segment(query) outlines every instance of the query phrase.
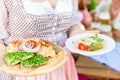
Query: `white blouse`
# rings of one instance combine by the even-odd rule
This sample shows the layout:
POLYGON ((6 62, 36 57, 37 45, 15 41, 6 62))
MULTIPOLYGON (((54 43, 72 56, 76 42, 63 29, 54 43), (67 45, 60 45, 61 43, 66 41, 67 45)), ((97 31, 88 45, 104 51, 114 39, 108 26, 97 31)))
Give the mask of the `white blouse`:
POLYGON ((56 14, 66 12, 72 12, 72 8, 73 10, 72 5, 72 4, 71 0, 58 0, 58 2, 55 8, 52 7, 47 0, 46 0, 42 2, 33 2, 30 0, 22 0, 24 7, 24 8, 26 12, 34 15, 41 15, 45 14, 43 15, 52 14, 56 14))
MULTIPOLYGON (((67 12, 71 12, 73 11, 76 16, 76 18, 73 23, 74 24, 80 24, 80 23, 82 16, 78 11, 78 0, 59 0, 55 8, 53 8, 47 0, 46 0, 42 2, 33 2, 30 0, 22 0, 23 6, 25 11, 29 14, 38 15, 42 15, 55 14, 67 12)), ((2 0, 0 0, 0 39, 3 39, 7 37, 7 33, 6 29, 8 21, 7 18, 7 12, 6 8, 4 4, 4 1, 2 0)))

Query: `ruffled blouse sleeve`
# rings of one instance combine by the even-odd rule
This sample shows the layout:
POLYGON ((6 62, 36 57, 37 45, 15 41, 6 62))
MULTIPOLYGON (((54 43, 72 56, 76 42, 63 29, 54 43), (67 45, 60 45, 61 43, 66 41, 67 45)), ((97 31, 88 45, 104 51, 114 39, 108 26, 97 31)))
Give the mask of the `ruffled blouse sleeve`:
POLYGON ((81 24, 82 19, 83 17, 82 13, 79 12, 78 7, 78 0, 72 0, 73 8, 73 13, 75 17, 74 18, 73 22, 73 26, 76 25, 78 25, 82 31, 85 31, 85 28, 83 24, 81 24))
POLYGON ((78 10, 78 0, 72 0, 73 6, 73 12, 75 17, 74 18, 73 24, 80 24, 81 21, 83 17, 82 15, 78 10))
POLYGON ((6 29, 7 25, 7 9, 6 8, 3 0, 0 0, 0 42, 2 42, 2 39, 6 38, 8 36, 7 33, 6 29))

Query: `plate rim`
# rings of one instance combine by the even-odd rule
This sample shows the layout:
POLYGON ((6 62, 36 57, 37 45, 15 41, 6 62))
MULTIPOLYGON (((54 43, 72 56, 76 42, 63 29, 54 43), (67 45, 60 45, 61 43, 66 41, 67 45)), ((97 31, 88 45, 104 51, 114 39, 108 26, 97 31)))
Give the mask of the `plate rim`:
MULTIPOLYGON (((80 54, 85 56, 92 56, 96 55, 105 54, 109 52, 115 48, 116 44, 113 38, 110 37, 104 34, 98 34, 98 36, 103 37, 106 42, 107 40, 108 39, 112 41, 112 47, 110 47, 110 49, 104 51, 106 52, 103 52, 103 51, 96 54, 95 52, 97 52, 105 49, 104 47, 103 49, 92 52, 85 51, 79 50, 79 52, 77 48, 76 49, 77 51, 73 50, 75 49, 70 49, 70 47, 72 43, 69 43, 69 41, 73 39, 74 41, 75 39, 74 38, 78 37, 76 38, 83 36, 84 38, 84 35, 95 35, 95 33, 81 33, 83 34, 78 34, 71 37, 66 40, 65 45, 68 49, 69 50, 74 53, 80 54), (105 39, 106 37, 107 39, 105 39), (80 53, 80 52, 81 52, 82 53, 80 53), (89 53, 90 53, 90 54, 89 55, 89 53)), ((74 46, 74 48, 75 48, 75 47, 74 46)))
MULTIPOLYGON (((50 63, 45 65, 45 66, 49 67, 47 68, 43 66, 44 67, 42 69, 44 70, 46 71, 39 71, 38 73, 38 70, 41 70, 41 69, 42 66, 40 66, 37 68, 29 72, 30 71, 26 72, 24 70, 24 73, 21 71, 28 68, 22 68, 24 69, 20 68, 22 69, 19 68, 19 71, 17 68, 15 71, 11 68, 15 66, 8 66, 3 59, 5 57, 3 57, 6 53, 6 49, 5 47, 5 52, 1 53, 0 57, 1 59, 0 63, 4 63, 0 65, 0 72, 2 72, 2 73, 14 76, 35 76, 47 74, 51 72, 53 72, 58 69, 62 67, 64 65, 65 65, 66 62, 68 58, 67 53, 64 48, 63 48, 60 46, 55 44, 56 48, 59 48, 61 50, 60 53, 63 53, 59 56, 63 58, 59 59, 60 60, 55 63, 56 65, 55 67, 52 61, 52 64, 50 60, 50 63), (60 63, 57 63, 58 62, 60 63), (3 65, 4 64, 6 65, 3 65)), ((56 58, 55 59, 56 61, 56 58)))

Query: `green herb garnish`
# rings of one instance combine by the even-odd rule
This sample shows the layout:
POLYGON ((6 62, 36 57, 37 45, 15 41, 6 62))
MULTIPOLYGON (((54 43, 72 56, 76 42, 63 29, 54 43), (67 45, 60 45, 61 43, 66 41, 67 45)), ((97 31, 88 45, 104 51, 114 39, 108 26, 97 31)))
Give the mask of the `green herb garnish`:
POLYGON ((21 62, 21 66, 24 67, 36 67, 41 65, 42 64, 46 63, 47 62, 47 58, 46 58, 39 54, 34 55, 32 58, 30 58, 21 62))
POLYGON ((5 58, 6 63, 9 65, 14 65, 19 63, 24 60, 25 60, 34 56, 35 55, 31 52, 11 52, 9 53, 8 53, 4 56, 5 58))
POLYGON ((91 36, 90 38, 97 42, 103 42, 105 40, 103 39, 98 37, 98 34, 95 34, 95 36, 91 36))

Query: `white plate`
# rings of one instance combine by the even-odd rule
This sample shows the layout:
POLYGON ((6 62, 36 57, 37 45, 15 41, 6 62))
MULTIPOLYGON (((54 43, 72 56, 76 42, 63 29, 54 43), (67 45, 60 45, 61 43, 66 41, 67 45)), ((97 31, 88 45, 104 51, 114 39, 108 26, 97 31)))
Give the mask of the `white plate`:
POLYGON ((77 48, 77 44, 73 43, 75 42, 82 39, 83 38, 88 36, 92 36, 96 34, 90 33, 82 33, 84 34, 79 34, 74 36, 67 39, 66 43, 66 47, 71 51, 75 53, 81 54, 87 56, 98 55, 107 53, 112 50, 115 46, 115 42, 112 38, 102 34, 98 34, 98 37, 104 39, 103 46, 104 44, 104 48, 94 51, 84 51, 80 50, 77 48))

